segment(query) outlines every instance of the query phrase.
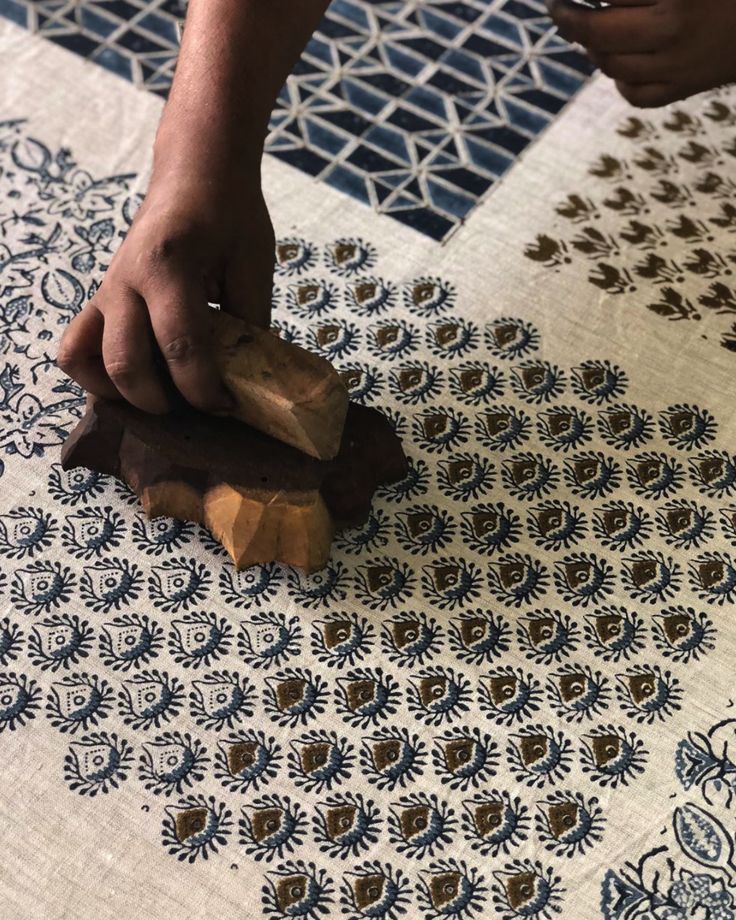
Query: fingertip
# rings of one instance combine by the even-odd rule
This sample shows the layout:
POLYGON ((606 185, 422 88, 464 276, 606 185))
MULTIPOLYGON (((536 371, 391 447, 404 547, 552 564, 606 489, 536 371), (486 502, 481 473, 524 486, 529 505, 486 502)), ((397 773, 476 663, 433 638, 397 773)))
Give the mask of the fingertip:
POLYGON ((569 41, 579 41, 578 35, 582 32, 586 11, 577 9, 565 0, 546 0, 547 9, 561 36, 569 41))
POLYGON ((622 97, 633 106, 640 109, 660 108, 680 100, 684 96, 676 88, 668 84, 661 83, 639 84, 633 84, 618 80, 615 84, 622 97))

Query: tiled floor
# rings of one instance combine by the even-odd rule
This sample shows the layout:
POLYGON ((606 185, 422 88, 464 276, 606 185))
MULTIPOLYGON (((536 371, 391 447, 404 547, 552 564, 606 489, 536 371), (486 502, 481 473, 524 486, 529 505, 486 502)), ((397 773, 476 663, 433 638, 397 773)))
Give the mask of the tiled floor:
MULTIPOLYGON (((435 239, 445 239, 580 87, 592 70, 587 60, 555 35, 541 0, 335 0, 278 99, 267 145, 269 153, 435 239)), ((185 0, 0 0, 0 14, 156 93, 165 96, 171 83, 177 50, 177 22, 184 14, 185 0)))

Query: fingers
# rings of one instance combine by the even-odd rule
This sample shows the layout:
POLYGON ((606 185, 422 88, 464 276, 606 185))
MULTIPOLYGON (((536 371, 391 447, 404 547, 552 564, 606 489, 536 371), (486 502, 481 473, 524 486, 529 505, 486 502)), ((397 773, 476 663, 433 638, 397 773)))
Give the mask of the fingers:
POLYGON ((222 382, 212 354, 206 289, 203 279, 192 278, 190 273, 172 267, 157 274, 154 283, 145 292, 151 324, 156 341, 176 387, 191 405, 203 411, 224 412, 231 407, 232 399, 222 382))
POLYGON ((169 410, 170 406, 163 384, 154 362, 151 329, 145 303, 139 295, 130 289, 123 289, 105 312, 102 342, 102 356, 107 374, 120 395, 133 405, 149 413, 162 414, 169 410))
POLYGON ((116 399, 120 395, 106 372, 102 356, 102 341, 104 325, 104 317, 93 302, 89 302, 72 320, 66 330, 61 342, 57 358, 57 363, 61 370, 92 394, 104 398, 116 399))
POLYGON ((662 60, 661 56, 649 54, 633 54, 617 55, 591 54, 591 58, 597 67, 606 75, 617 81, 626 84, 639 85, 668 82, 668 78, 671 74, 671 67, 667 67, 667 62, 662 60))
POLYGON ((634 106, 642 108, 656 108, 668 105, 679 100, 684 97, 683 91, 668 83, 633 84, 620 81, 616 81, 617 88, 623 97, 634 106))
POLYGON ((660 8, 654 3, 633 5, 620 3, 616 6, 597 10, 574 5, 566 0, 553 0, 549 5, 550 14, 561 35, 570 42, 581 44, 590 51, 601 53, 644 53, 656 51, 665 46, 672 37, 666 18, 662 16, 660 8))
POLYGON ((164 383, 156 367, 152 329, 174 383, 186 400, 204 411, 224 411, 231 405, 231 397, 222 384, 209 348, 206 298, 198 296, 197 286, 173 275, 167 283, 150 295, 147 309, 144 299, 129 288, 116 286, 114 293, 108 292, 103 307, 92 301, 72 320, 63 337, 57 358, 57 365, 86 390, 101 398, 116 399, 123 398, 147 413, 161 414, 171 409, 164 383))
POLYGON ((661 0, 603 0, 608 7, 639 7, 654 6, 658 4, 661 0))

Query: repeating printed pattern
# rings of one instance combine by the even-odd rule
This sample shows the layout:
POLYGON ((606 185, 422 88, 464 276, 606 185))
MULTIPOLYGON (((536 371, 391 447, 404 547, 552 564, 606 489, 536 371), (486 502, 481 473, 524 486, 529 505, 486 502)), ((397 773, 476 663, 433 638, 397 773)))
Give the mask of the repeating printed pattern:
MULTIPOLYGON (((273 113, 267 152, 438 241, 448 236, 555 116, 593 70, 586 57, 557 37, 542 0, 335 0, 283 89, 273 113)), ((0 0, 0 13, 163 97, 169 91, 178 49, 176 19, 184 14, 184 0, 0 0)))
MULTIPOLYGON (((91 293, 136 206, 127 177, 95 178, 77 167, 68 151, 52 151, 7 122, 0 133, 2 368, 0 372, 4 476, 21 467, 31 488, 23 500, 0 510, 0 741, 6 732, 49 731, 58 740, 58 772, 71 798, 114 795, 121 784, 138 784, 167 853, 184 863, 224 856, 223 865, 259 866, 264 917, 447 917, 551 918, 564 914, 573 883, 572 860, 595 859, 612 813, 653 765, 651 744, 661 726, 687 704, 691 669, 713 653, 736 589, 736 459, 718 443, 718 419, 703 405, 640 406, 628 401, 627 370, 593 354, 566 368, 553 363, 554 350, 524 318, 465 319, 461 291, 433 274, 403 281, 383 278, 376 248, 357 237, 319 247, 298 237, 279 241, 275 316, 280 332, 337 362, 354 400, 382 405, 405 440, 412 468, 404 481, 383 489, 367 524, 340 536, 332 563, 312 578, 274 564, 237 571, 207 533, 190 523, 145 519, 129 490, 85 469, 63 473, 54 454, 81 409, 81 393, 57 373, 48 355, 62 327, 91 293)), ((682 777, 707 791, 733 786, 734 767, 718 740, 694 732, 677 751, 682 777)), ((680 904, 719 905, 727 919, 730 896, 707 874, 680 876, 680 904)), ((621 876, 606 877, 603 903, 608 917, 684 918, 688 913, 631 913, 621 876)), ((718 829, 680 811, 682 850, 698 853, 692 822, 720 840, 718 829)))
POLYGON ((712 725, 707 731, 693 731, 677 745, 675 757, 675 772, 688 799, 675 808, 672 820, 673 844, 653 848, 635 862, 629 861, 622 869, 608 871, 603 882, 601 905, 605 920, 648 920, 653 917, 665 920, 689 920, 696 917, 710 917, 731 920, 736 917, 736 899, 730 890, 736 881, 736 865, 733 858, 736 845, 731 812, 735 788, 736 765, 729 755, 729 745, 733 744, 736 723, 732 717, 712 725), (728 817, 727 828, 718 814, 728 817), (696 793, 700 794, 695 802, 689 797, 696 793), (687 856, 688 863, 683 864, 682 855, 687 856))
POLYGON ((525 252, 527 257, 555 271, 585 271, 590 284, 622 300, 640 291, 646 299, 646 310, 671 321, 701 321, 705 315, 724 316, 721 345, 736 352, 736 289, 732 281, 736 254, 732 241, 736 226, 732 172, 736 148, 734 138, 736 110, 731 90, 717 91, 697 116, 678 108, 645 118, 629 117, 617 131, 631 143, 626 155, 602 154, 588 170, 601 190, 593 196, 573 191, 556 209, 558 218, 549 233, 541 233, 525 252))

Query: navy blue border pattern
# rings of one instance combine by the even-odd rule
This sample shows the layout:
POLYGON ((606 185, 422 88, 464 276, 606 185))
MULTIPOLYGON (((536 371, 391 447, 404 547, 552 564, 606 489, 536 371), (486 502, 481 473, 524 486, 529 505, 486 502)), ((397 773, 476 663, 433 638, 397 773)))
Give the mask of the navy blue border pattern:
MULTIPOLYGON (((592 68, 586 58, 555 35, 542 0, 335 0, 282 91, 273 114, 267 152, 440 242, 448 237, 584 83, 592 68)), ((0 0, 1 14, 150 91, 165 97, 171 84, 177 51, 177 28, 186 8, 183 0, 0 0)))

